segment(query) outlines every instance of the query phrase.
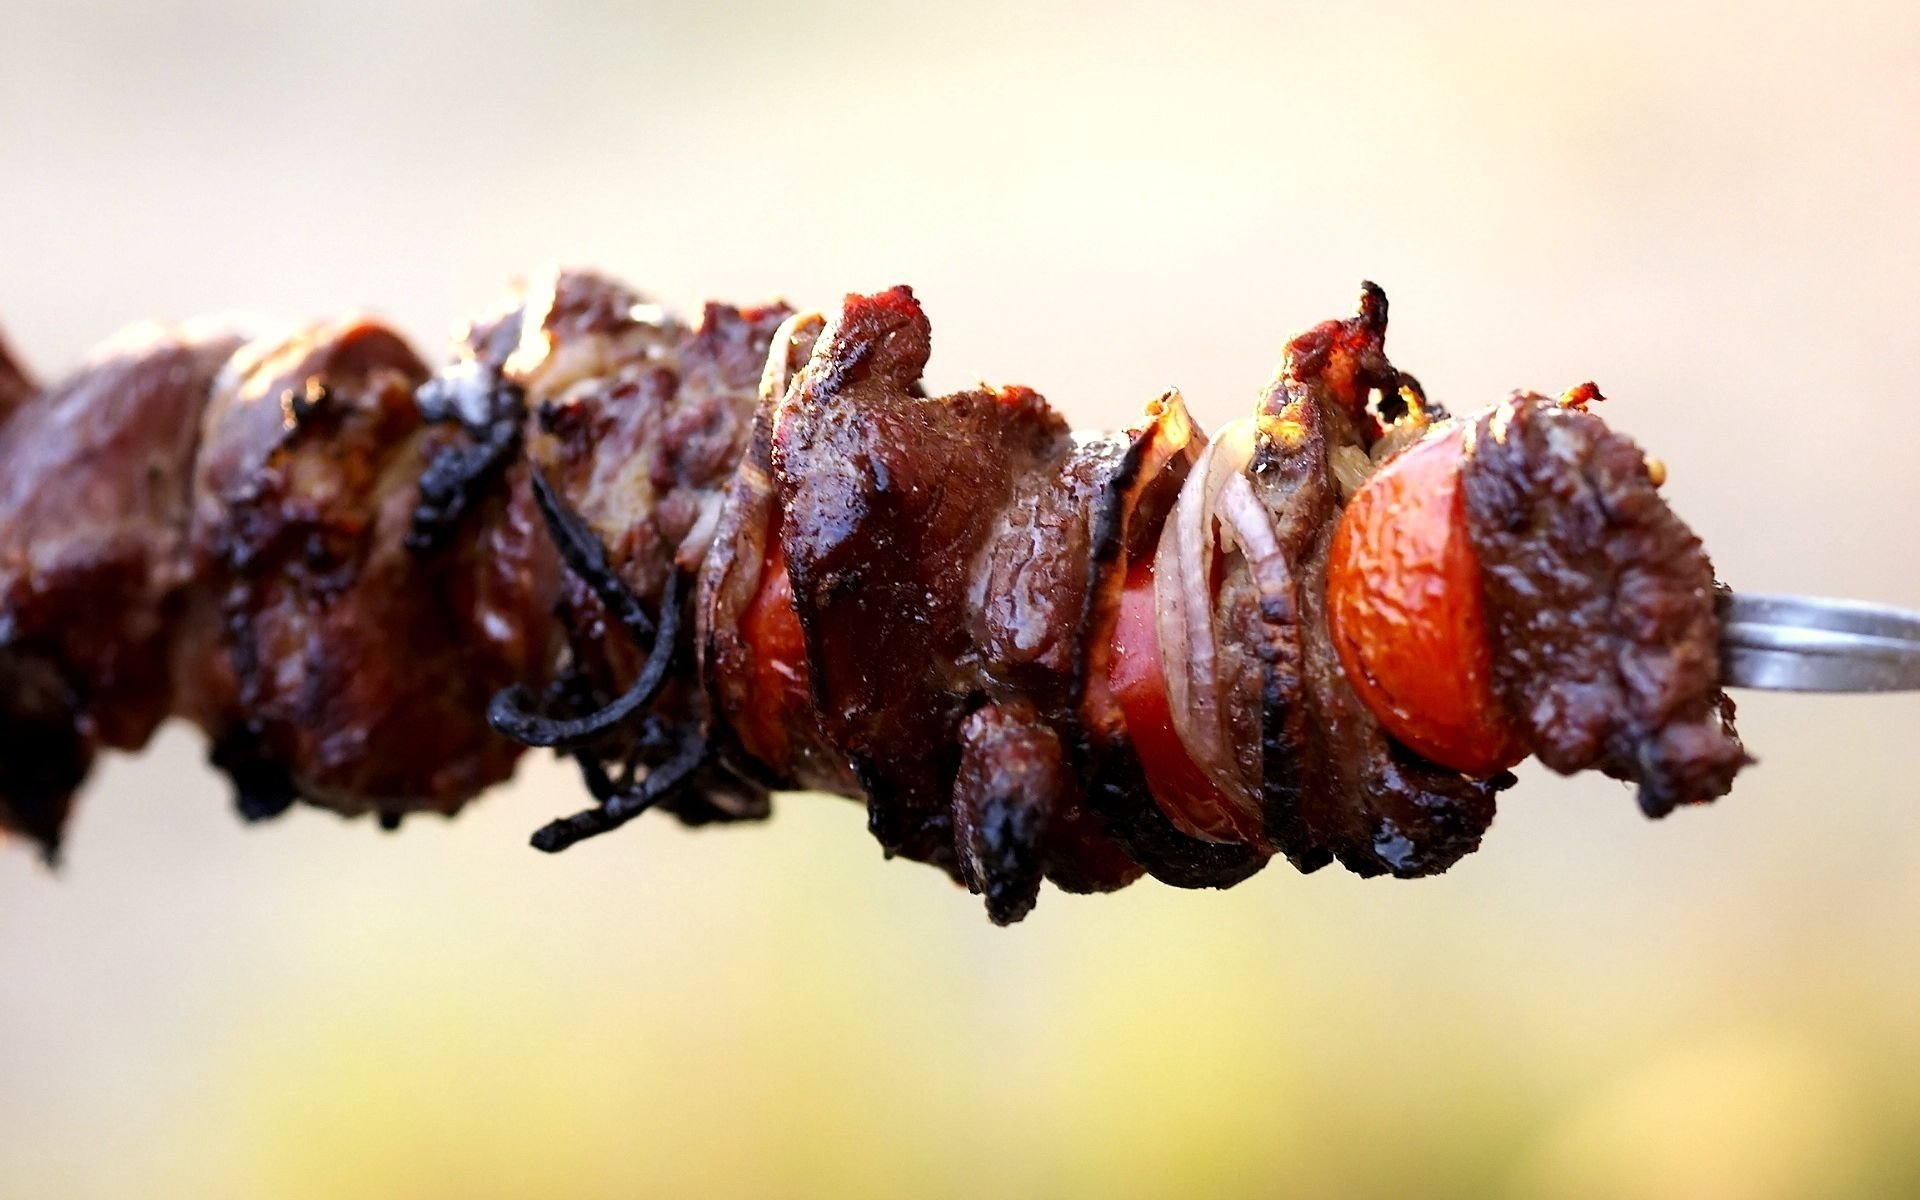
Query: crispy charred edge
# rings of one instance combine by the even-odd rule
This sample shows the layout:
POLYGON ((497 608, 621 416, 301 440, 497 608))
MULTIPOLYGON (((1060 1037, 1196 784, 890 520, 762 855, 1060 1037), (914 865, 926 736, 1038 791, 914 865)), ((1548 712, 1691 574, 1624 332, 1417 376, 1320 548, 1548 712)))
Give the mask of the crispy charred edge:
POLYGON ((450 545, 467 515, 500 489, 509 468, 521 452, 527 411, 524 391, 493 368, 474 364, 472 369, 484 372, 484 398, 479 413, 469 413, 460 405, 456 391, 463 384, 441 375, 429 380, 416 391, 416 403, 424 423, 432 425, 456 424, 466 436, 464 440, 445 442, 435 448, 417 482, 419 496, 406 546, 416 554, 429 554, 450 545))
MULTIPOLYGON (((81 729, 82 703, 75 689, 60 669, 54 648, 39 649, 0 635, 0 830, 14 829, 36 842, 49 866, 57 860, 62 832, 73 796, 90 772, 95 750, 81 729)), ((4 337, 0 335, 0 425, 37 391, 11 354, 4 337)))
POLYGON ((1072 793, 1060 739, 1029 702, 1017 700, 978 708, 963 721, 960 732, 961 755, 954 782, 954 824, 962 878, 970 891, 983 897, 991 921, 1002 926, 1022 920, 1036 904, 1045 866, 1045 849, 1057 802, 1072 793))
POLYGON ((643 668, 624 693, 589 714, 565 716, 567 696, 555 696, 545 705, 534 700, 524 686, 516 684, 496 694, 488 709, 488 721, 496 731, 524 745, 569 751, 581 749, 627 728, 665 688, 679 639, 685 582, 680 571, 671 574, 658 625, 646 613, 644 604, 609 565, 602 542, 579 515, 563 503, 541 469, 535 466, 530 473, 534 499, 555 547, 568 571, 586 585, 632 642, 645 653, 643 668))
MULTIPOLYGON (((1661 818, 1680 805, 1708 802, 1729 793, 1736 773, 1751 761, 1733 725, 1734 705, 1721 689, 1718 653, 1720 588, 1700 541, 1659 496, 1639 446, 1584 410, 1599 391, 1589 382, 1557 401, 1519 394, 1471 426, 1463 477, 1470 536, 1480 557, 1499 695, 1542 763, 1563 774, 1594 767, 1638 787, 1638 803, 1648 817, 1661 818), (1597 558, 1613 569, 1607 577, 1603 662, 1530 652, 1528 640, 1542 637, 1541 620, 1514 602, 1520 596, 1533 608, 1553 606, 1555 622, 1566 619, 1584 597, 1567 593, 1568 579, 1591 585, 1599 573, 1568 561, 1597 558), (1500 543, 1523 533, 1528 554, 1513 556, 1500 543), (1626 656, 1649 647, 1656 652, 1637 664, 1626 656), (1610 543, 1625 540, 1633 549, 1624 555, 1610 543)), ((1578 629, 1579 639, 1592 643, 1594 630, 1578 629)))
POLYGON ((211 742, 207 762, 227 776, 234 793, 234 807, 237 814, 248 823, 270 820, 285 814, 300 798, 299 789, 285 766, 265 744, 263 732, 257 722, 241 721, 226 728, 211 742))
POLYGON ((1269 856, 1262 847, 1209 842, 1188 836, 1173 825, 1153 797, 1117 706, 1106 687, 1106 669, 1129 555, 1153 552, 1162 522, 1197 455, 1197 434, 1178 392, 1170 392, 1149 406, 1146 423, 1135 431, 1094 515, 1086 610, 1080 626, 1082 707, 1075 756, 1082 766, 1087 804, 1106 821, 1108 835, 1135 861, 1163 883, 1186 888, 1226 888, 1248 878, 1266 865, 1269 856))
POLYGON ((31 646, 0 645, 0 829, 14 829, 35 841, 49 866, 57 862, 64 826, 75 794, 91 770, 95 749, 82 727, 83 701, 59 667, 56 653, 35 653, 31 646))
MULTIPOLYGON (((1049 814, 1042 851, 1044 877, 1062 891, 1081 895, 1119 891, 1147 873, 1112 834, 1109 819, 1089 802, 1082 781, 1091 758, 1083 717, 1089 677, 1089 649, 1084 636, 1097 598, 1091 586, 1100 580, 1094 567, 1097 522, 1111 498, 1114 476, 1123 469, 1136 440, 1124 432, 1100 436, 1075 451, 1053 486, 1065 486, 1075 458, 1085 455, 1095 476, 1083 499, 1087 544, 1086 586, 1072 624, 1068 671, 1054 683, 1046 715, 1062 745, 1062 760, 1068 767, 1049 814)), ((1103 651, 1098 677, 1102 696, 1106 696, 1105 654, 1111 653, 1111 640, 1099 647, 1103 651)), ((1124 565, 1115 579, 1124 581, 1124 565)), ((1117 602, 1118 590, 1109 598, 1117 602)))
POLYGON ((1263 682, 1263 792, 1268 838, 1301 871, 1317 870, 1335 858, 1356 874, 1413 877, 1439 873, 1476 848, 1494 813, 1494 796, 1515 781, 1509 773, 1474 781, 1430 763, 1390 739, 1347 686, 1328 645, 1323 604, 1327 554, 1341 502, 1328 468, 1328 423, 1345 421, 1365 444, 1396 416, 1409 395, 1434 414, 1413 377, 1393 366, 1383 351, 1388 308, 1383 290, 1363 281, 1357 316, 1324 323, 1288 342, 1280 369, 1262 402, 1252 476, 1274 519, 1283 558, 1259 581, 1267 642, 1259 649, 1266 666, 1263 682), (1317 657, 1329 664, 1316 671, 1309 661, 1317 657))
POLYGON ((1275 387, 1294 394, 1310 384, 1319 388, 1322 396, 1339 402, 1369 442, 1406 411, 1409 398, 1418 402, 1433 421, 1446 418, 1446 411, 1427 397, 1416 377, 1395 367, 1387 357, 1383 346, 1389 318, 1389 303, 1385 290, 1371 280, 1362 280, 1356 316, 1324 322, 1288 341, 1275 387))

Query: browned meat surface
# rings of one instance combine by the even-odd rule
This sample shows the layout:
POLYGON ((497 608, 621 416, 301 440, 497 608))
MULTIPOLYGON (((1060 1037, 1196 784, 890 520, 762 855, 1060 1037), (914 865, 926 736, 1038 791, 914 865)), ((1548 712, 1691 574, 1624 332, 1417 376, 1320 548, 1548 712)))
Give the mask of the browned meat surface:
MULTIPOLYGON (((974 650, 993 695, 1017 696, 1085 757, 1079 710, 1087 667, 1086 630, 1093 613, 1099 573, 1094 548, 1098 519, 1125 479, 1131 441, 1124 435, 1079 439, 1051 470, 1033 470, 1015 478, 1012 498, 992 526, 973 567, 969 604, 974 650)), ((1108 818, 1090 809, 1073 775, 1066 775, 1057 791, 1045 798, 1043 820, 1036 825, 1045 876, 1066 891, 1107 892, 1132 883, 1144 870, 1114 842, 1108 818)))
MULTIPOLYGON (((782 305, 746 309, 708 303, 696 327, 662 319, 660 347, 599 381, 581 384, 536 411, 542 434, 532 454, 548 470, 565 502, 599 534, 613 569, 629 590, 647 603, 661 602, 669 569, 691 577, 699 571, 716 534, 730 483, 747 450, 770 341, 790 312, 782 305)), ((715 764, 662 806, 689 822, 762 818, 770 811, 765 788, 715 764)), ((708 726, 707 693, 693 680, 672 683, 655 712, 684 728, 708 726)), ((638 661, 597 676, 610 691, 639 672, 638 661)))
POLYGON ((249 346, 207 410, 198 465, 192 545, 206 597, 179 659, 185 710, 215 737, 215 762, 230 770, 248 813, 266 816, 297 797, 347 813, 453 812, 480 790, 508 776, 519 749, 486 726, 487 681, 469 668, 468 616, 454 602, 468 578, 430 570, 408 545, 427 448, 413 397, 427 370, 397 334, 366 318, 351 318, 249 346))
POLYGON ((189 571, 184 548, 196 430, 212 379, 240 340, 225 324, 183 326, 144 325, 124 332, 78 372, 17 408, 0 432, 0 653, 0 807, 10 811, 4 822, 29 832, 51 850, 71 792, 85 776, 95 744, 129 750, 142 746, 172 706, 169 649, 189 571))
POLYGON ((782 539, 824 731, 851 760, 869 800, 869 825, 886 850, 958 872, 949 801, 957 760, 957 731, 972 698, 986 688, 969 635, 968 597, 974 563, 1022 474, 1049 469, 1071 450, 1066 426, 1038 395, 1024 389, 965 392, 930 400, 914 394, 930 350, 929 324, 909 291, 899 288, 873 297, 849 297, 783 400, 774 427, 772 464, 784 516, 782 539))
POLYGON ((664 316, 651 323, 630 319, 627 327, 611 335, 630 346, 624 357, 609 361, 609 373, 585 376, 534 406, 538 434, 530 444, 530 457, 607 548, 610 564, 636 596, 657 602, 675 559, 685 548, 688 565, 698 566, 716 529, 727 485, 745 450, 771 335, 788 314, 784 308, 741 309, 710 303, 698 327, 690 329, 664 316))
POLYGON ((1464 476, 1471 536, 1481 561, 1498 691, 1540 761, 1562 773, 1595 767, 1638 786, 1641 807, 1652 817, 1724 795, 1747 758, 1732 725, 1732 704, 1720 690, 1715 579, 1701 542, 1668 508, 1654 487, 1641 449, 1588 413, 1536 397, 1519 397, 1479 418, 1464 476))
MULTIPOLYGON (((822 371, 819 318, 802 318, 787 329, 767 371, 761 417, 734 484, 702 577, 703 666, 718 709, 739 736, 742 747, 786 781, 857 795, 862 789, 848 765, 852 754, 831 738, 810 694, 814 672, 804 664, 797 703, 769 705, 765 690, 789 686, 759 666, 747 611, 764 585, 800 591, 781 539, 794 517, 781 511, 771 452, 771 419, 817 421, 819 412, 795 419, 795 404, 888 404, 897 429, 915 420, 931 424, 940 435, 894 448, 900 456, 948 453, 966 443, 955 426, 1003 421, 1014 428, 1029 469, 1008 471, 966 513, 953 506, 964 495, 955 487, 944 509, 916 506, 939 480, 963 478, 954 459, 931 457, 907 470, 892 462, 877 466, 904 494, 900 514, 867 512, 856 536, 899 538, 901 528, 924 516, 945 534, 947 571, 932 584, 943 616, 953 623, 938 644, 943 663, 925 662, 917 696, 939 694, 956 719, 990 695, 1019 697, 987 724, 979 709, 964 727, 996 745, 1049 746, 1055 768, 1025 774, 1021 787, 993 796, 995 820, 969 827, 985 798, 968 793, 992 768, 975 753, 972 766, 929 763, 915 781, 926 798, 949 791, 956 830, 943 849, 933 849, 940 832, 927 833, 916 855, 951 867, 955 849, 971 886, 987 895, 996 914, 1024 911, 1043 872, 1074 891, 1110 890, 1136 878, 1140 870, 1104 835, 1104 821, 1083 806, 1057 731, 1074 727, 1081 660, 1079 631, 1088 605, 1092 514, 1125 448, 1125 440, 1068 447, 1036 399, 1012 392, 936 401, 918 395, 918 365, 870 380, 870 389, 890 383, 892 391, 802 395, 822 371), (1020 725, 1019 737, 1002 738, 1010 722, 1020 725), (768 581, 764 571, 780 566, 789 571, 768 581), (993 853, 977 840, 993 830, 993 853)), ((902 326, 880 321, 842 331, 841 357, 861 357, 901 326, 925 339, 924 319, 915 308, 901 311, 902 326)), ((924 754, 966 757, 969 734, 945 724, 924 754)), ((869 470, 868 451, 841 443, 823 451, 828 460, 869 470)), ((866 498, 885 491, 871 477, 855 481, 851 491, 866 498)), ((916 603, 893 611, 898 623, 915 621, 916 603)), ((871 577, 878 584, 894 569, 876 562, 871 577)), ((907 572, 893 586, 920 589, 921 583, 907 572)), ((858 429, 865 410, 848 409, 848 426, 858 429)), ((906 758, 884 759, 874 768, 885 772, 906 758)), ((805 452, 788 443, 789 467, 805 452)), ((941 814, 921 818, 937 831, 941 814)))

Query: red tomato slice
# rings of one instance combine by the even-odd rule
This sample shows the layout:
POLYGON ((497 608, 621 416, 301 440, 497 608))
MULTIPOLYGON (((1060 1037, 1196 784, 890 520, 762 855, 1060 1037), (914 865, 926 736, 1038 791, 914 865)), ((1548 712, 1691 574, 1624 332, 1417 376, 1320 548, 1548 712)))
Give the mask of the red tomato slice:
POLYGON ((1263 836, 1260 824, 1231 801, 1190 757, 1174 726, 1162 668, 1157 628, 1152 559, 1131 564, 1120 601, 1107 680, 1120 709, 1151 794, 1168 819, 1189 835, 1217 841, 1252 842, 1263 836))
POLYGON ((1481 598, 1480 567, 1467 530, 1465 496, 1459 480, 1464 459, 1462 428, 1409 447, 1375 474, 1350 501, 1335 532, 1328 573, 1327 606, 1329 630, 1351 686, 1384 728, 1402 743, 1432 761, 1476 777, 1487 777, 1525 758, 1526 751, 1493 688, 1491 656, 1481 598))
POLYGON ((735 728, 746 751, 777 770, 785 770, 791 750, 786 725, 787 714, 811 703, 804 634, 793 605, 791 584, 777 526, 769 537, 769 548, 754 598, 741 617, 741 633, 752 655, 748 709, 735 728))

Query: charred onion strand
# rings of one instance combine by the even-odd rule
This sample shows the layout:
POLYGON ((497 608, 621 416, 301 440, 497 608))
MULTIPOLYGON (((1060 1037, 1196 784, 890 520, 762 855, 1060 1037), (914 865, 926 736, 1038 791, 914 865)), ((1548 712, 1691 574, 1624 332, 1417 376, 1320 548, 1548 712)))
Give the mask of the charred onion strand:
POLYGON ((576 718, 562 718, 532 710, 527 690, 519 684, 497 693, 488 709, 488 722, 500 733, 528 746, 561 749, 579 749, 616 731, 646 710, 669 680, 673 660, 680 647, 681 621, 688 581, 683 571, 670 572, 657 625, 645 615, 639 601, 607 567, 598 540, 558 501, 542 473, 533 472, 533 492, 568 570, 592 587, 636 645, 647 648, 643 668, 623 693, 595 712, 576 718))
POLYGON ((697 770, 706 764, 711 752, 707 739, 697 731, 688 731, 676 756, 650 769, 636 787, 611 787, 602 767, 582 759, 583 770, 592 770, 603 787, 608 787, 608 796, 600 805, 554 821, 535 832, 530 845, 546 853, 557 853, 580 841, 610 832, 647 811, 662 799, 689 782, 697 770))

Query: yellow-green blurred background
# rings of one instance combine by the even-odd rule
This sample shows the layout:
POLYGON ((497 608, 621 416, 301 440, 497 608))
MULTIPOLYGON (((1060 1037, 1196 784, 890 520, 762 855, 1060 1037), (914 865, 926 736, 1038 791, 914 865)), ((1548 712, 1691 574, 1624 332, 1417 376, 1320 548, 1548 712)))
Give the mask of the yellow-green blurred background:
MULTIPOLYGON (((768 826, 692 833, 656 820, 550 860, 524 847, 530 828, 583 799, 567 772, 543 760, 453 824, 421 820, 392 837, 315 812, 243 830, 193 736, 170 729, 143 758, 111 762, 86 795, 58 878, 13 845, 0 852, 0 1197, 1265 1196, 1812 1197, 1920 1195, 1920 701, 1749 696, 1741 717, 1761 762, 1723 804, 1648 824, 1618 785, 1527 772, 1480 852, 1444 878, 1409 884, 1273 869, 1228 894, 1052 895, 1010 931, 924 866, 885 863, 849 803, 792 796, 768 826)), ((51 374, 126 320, 238 306, 297 316, 371 305, 434 345, 514 275, 556 259, 600 264, 675 305, 713 297, 829 303, 844 291, 911 281, 936 322, 935 385, 986 379, 1037 385, 1082 424, 1116 424, 1173 382, 1211 425, 1243 411, 1290 330, 1347 310, 1362 275, 1390 289, 1395 357, 1456 408, 1595 377, 1612 397, 1604 414, 1672 464, 1668 494, 1737 587, 1843 593, 1920 606, 1913 401, 1920 368, 1920 11, 1910 4, 1366 4, 1221 8, 991 2, 941 6, 408 3, 86 5, 0 2, 0 318, 31 363, 51 374)))

